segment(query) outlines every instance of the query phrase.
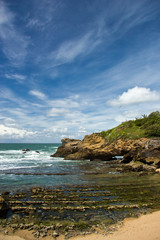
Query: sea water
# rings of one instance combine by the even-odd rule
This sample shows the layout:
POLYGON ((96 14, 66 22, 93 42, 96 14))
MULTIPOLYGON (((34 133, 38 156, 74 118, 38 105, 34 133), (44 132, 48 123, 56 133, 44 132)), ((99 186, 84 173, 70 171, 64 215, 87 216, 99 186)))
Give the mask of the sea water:
POLYGON ((78 176, 80 173, 79 165, 83 164, 85 161, 79 161, 67 160, 67 161, 62 158, 53 157, 49 156, 55 153, 57 149, 61 144, 54 143, 52 144, 5 144, 0 144, 0 190, 9 190, 21 188, 26 188, 34 186, 53 186, 77 183, 77 184, 81 184, 81 180, 78 176), (29 149, 29 151, 24 151, 25 149, 29 149))
POLYGON ((110 185, 114 187, 118 187, 120 185, 126 185, 128 186, 132 184, 139 185, 151 186, 160 185, 160 175, 145 175, 138 178, 138 173, 132 172, 126 173, 122 173, 118 171, 119 165, 113 164, 107 161, 72 160, 64 160, 63 158, 53 157, 50 156, 55 153, 57 149, 61 144, 54 143, 52 144, 8 144, 0 144, 0 192, 5 191, 11 191, 24 189, 28 189, 34 186, 48 187, 52 187, 52 188, 61 186, 82 185, 110 185), (31 151, 23 151, 28 148, 31 151))

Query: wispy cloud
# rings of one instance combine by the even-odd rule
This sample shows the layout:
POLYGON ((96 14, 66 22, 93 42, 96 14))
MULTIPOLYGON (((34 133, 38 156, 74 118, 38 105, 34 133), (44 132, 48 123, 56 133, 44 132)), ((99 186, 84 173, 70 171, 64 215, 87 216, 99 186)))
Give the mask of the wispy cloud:
POLYGON ((72 40, 67 41, 62 43, 57 50, 52 52, 49 58, 49 59, 51 62, 51 66, 58 66, 65 63, 69 63, 75 60, 77 57, 86 55, 92 51, 100 42, 100 40, 99 39, 95 39, 94 33, 92 32, 90 32, 79 38, 72 40))
POLYGON ((1 98, 4 99, 2 98, 7 99, 8 99, 13 101, 15 98, 14 94, 13 93, 10 89, 5 87, 1 87, 0 92, 1 98))
POLYGON ((47 115, 50 116, 54 117, 59 116, 63 116, 63 117, 70 112, 68 111, 70 110, 63 108, 52 108, 52 109, 48 111, 47 115))
POLYGON ((42 1, 37 0, 33 0, 32 2, 32 6, 34 10, 35 11, 30 12, 27 18, 27 27, 36 29, 41 31, 46 30, 47 27, 53 20, 57 11, 61 8, 63 7, 62 1, 50 0, 40 0, 42 1))
POLYGON ((145 0, 141 1, 137 1, 133 4, 129 1, 116 1, 111 4, 108 4, 108 8, 103 11, 102 9, 102 15, 97 17, 94 21, 86 26, 87 31, 81 32, 77 38, 71 38, 60 43, 58 48, 55 49, 49 56, 47 60, 47 64, 48 68, 57 67, 64 64, 73 62, 77 59, 85 56, 92 53, 99 47, 99 51, 103 51, 105 48, 106 54, 110 46, 114 44, 117 40, 121 38, 129 31, 133 29, 138 26, 140 26, 144 23, 150 20, 157 13, 157 9, 155 4, 151 4, 148 8, 144 6, 149 2, 145 0))
POLYGON ((4 74, 5 78, 15 80, 19 83, 23 83, 26 78, 26 76, 25 75, 17 74, 5 74, 5 76, 4 74))
POLYGON ((29 42, 29 38, 25 36, 22 32, 19 31, 14 23, 15 19, 16 16, 10 11, 7 5, 4 1, 1 0, 0 3, 0 37, 2 44, 2 50, 7 59, 9 60, 11 64, 15 66, 19 66, 23 64, 26 56, 27 56, 27 49, 29 42))
POLYGON ((159 67, 160 69, 159 54, 160 46, 159 41, 155 40, 148 45, 138 51, 132 51, 132 48, 125 56, 122 60, 112 65, 105 70, 100 72, 96 75, 92 77, 92 85, 88 82, 86 82, 86 86, 88 86, 89 90, 93 92, 101 91, 101 97, 109 96, 109 93, 113 95, 121 91, 121 92, 127 89, 132 88, 137 85, 139 86, 148 87, 152 89, 155 89, 159 82, 160 76, 159 67))
POLYGON ((45 94, 37 90, 31 90, 29 93, 29 94, 34 96, 42 100, 45 100, 46 98, 45 94))
POLYGON ((53 106, 59 107, 62 108, 66 108, 64 107, 69 108, 76 108, 80 107, 79 100, 80 99, 74 99, 74 96, 70 96, 69 98, 60 99, 50 100, 48 101, 48 105, 53 106))
POLYGON ((115 40, 121 38, 127 31, 131 30, 137 26, 139 26, 144 23, 150 21, 150 19, 158 13, 158 3, 157 5, 151 2, 150 3, 146 0, 136 1, 138 0, 136 0, 133 5, 131 0, 121 0, 119 1, 114 1, 113 0, 111 4, 108 4, 108 8, 105 11, 104 16, 105 22, 105 26, 107 29, 108 37, 112 37, 112 40, 115 40))

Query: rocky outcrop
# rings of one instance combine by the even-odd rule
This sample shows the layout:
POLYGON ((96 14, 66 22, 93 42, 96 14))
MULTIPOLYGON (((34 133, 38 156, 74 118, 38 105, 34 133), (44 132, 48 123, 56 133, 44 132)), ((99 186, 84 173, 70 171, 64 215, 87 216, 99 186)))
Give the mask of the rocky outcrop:
POLYGON ((0 216, 1 218, 4 214, 5 216, 6 211, 7 213, 8 208, 7 203, 6 203, 4 198, 0 196, 0 216))
POLYGON ((126 139, 128 140, 119 139, 111 143, 107 143, 104 138, 102 138, 99 134, 93 133, 95 134, 87 135, 82 141, 80 140, 70 139, 66 138, 62 140, 62 146, 60 146, 55 154, 51 155, 53 157, 62 157, 65 159, 75 160, 73 159, 81 160, 88 159, 92 160, 97 159, 108 161, 112 159, 116 156, 123 156, 122 163, 127 163, 135 161, 139 161, 146 164, 160 168, 160 139, 153 139, 143 138, 135 140, 126 139))
POLYGON ((73 139, 66 138, 61 140, 62 144, 58 149, 58 152, 57 150, 56 154, 51 155, 51 157, 55 156, 58 157, 62 157, 66 158, 69 155, 74 154, 79 151, 80 146, 81 144, 81 140, 73 139))
POLYGON ((26 152, 31 150, 27 148, 28 149, 23 149, 22 151, 26 152))

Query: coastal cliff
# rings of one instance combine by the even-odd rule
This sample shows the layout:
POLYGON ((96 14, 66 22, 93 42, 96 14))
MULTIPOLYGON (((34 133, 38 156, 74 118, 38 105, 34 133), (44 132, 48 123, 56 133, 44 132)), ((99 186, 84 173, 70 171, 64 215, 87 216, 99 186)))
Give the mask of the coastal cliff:
POLYGON ((61 140, 63 144, 56 150, 58 151, 54 154, 50 156, 55 157, 63 157, 64 159, 77 160, 82 160, 86 159, 95 160, 102 160, 109 161, 113 159, 117 156, 123 156, 122 163, 141 163, 146 164, 152 166, 156 168, 160 168, 160 135, 159 131, 160 127, 160 112, 153 112, 148 117, 144 116, 143 118, 132 121, 125 122, 117 127, 110 130, 99 133, 94 133, 90 135, 85 136, 83 140, 71 139, 66 138, 61 140))
POLYGON ((106 140, 97 134, 86 135, 82 141, 78 140, 70 139, 66 138, 62 140, 62 146, 59 147, 56 153, 51 156, 56 157, 64 157, 64 159, 77 160, 83 160, 85 159, 96 160, 96 159, 108 161, 112 160, 116 156, 123 156, 122 163, 128 163, 132 161, 139 161, 146 164, 155 166, 156 168, 160 167, 160 139, 154 139, 142 138, 135 140, 127 140, 119 139, 109 144, 104 141, 106 140))

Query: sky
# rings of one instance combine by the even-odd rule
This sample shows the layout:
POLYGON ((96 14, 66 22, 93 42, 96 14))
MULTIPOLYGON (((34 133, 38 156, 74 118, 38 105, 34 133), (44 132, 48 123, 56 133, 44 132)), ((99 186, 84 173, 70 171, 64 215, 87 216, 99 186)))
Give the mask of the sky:
POLYGON ((70 0, 0 0, 0 143, 28 142, 55 143, 66 137, 82 139, 85 135, 110 129, 127 120, 136 118, 149 113, 160 110, 160 0, 84 0, 78 1, 70 0))

